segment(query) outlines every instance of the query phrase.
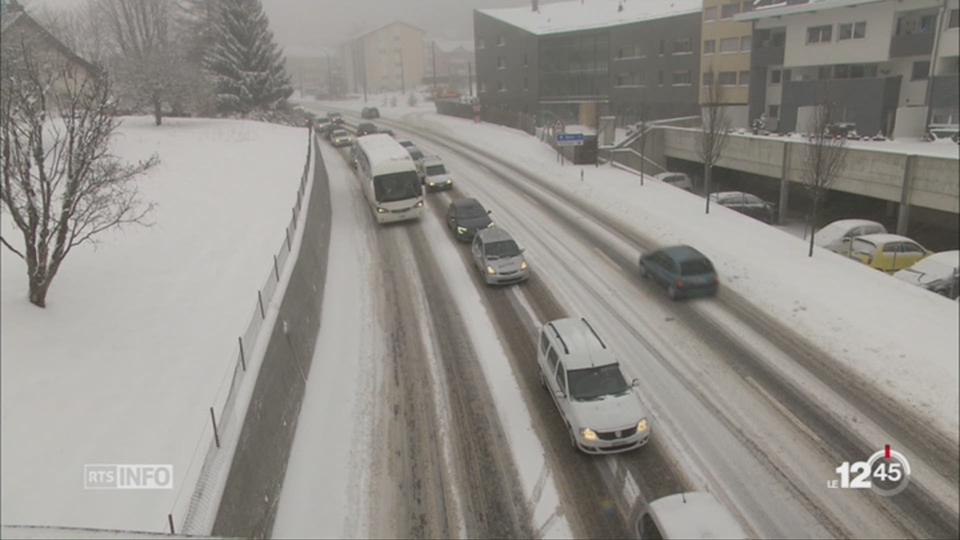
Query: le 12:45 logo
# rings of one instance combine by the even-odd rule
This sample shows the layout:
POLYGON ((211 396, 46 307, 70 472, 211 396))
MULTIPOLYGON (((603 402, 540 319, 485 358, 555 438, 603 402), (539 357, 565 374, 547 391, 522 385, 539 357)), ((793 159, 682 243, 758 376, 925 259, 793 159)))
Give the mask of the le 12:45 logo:
POLYGON ((877 493, 884 496, 893 496, 904 490, 909 483, 911 472, 909 462, 902 453, 892 450, 890 445, 885 445, 884 449, 877 452, 864 461, 850 462, 844 462, 834 470, 839 475, 839 479, 830 480, 827 484, 829 488, 850 489, 872 489, 877 493))

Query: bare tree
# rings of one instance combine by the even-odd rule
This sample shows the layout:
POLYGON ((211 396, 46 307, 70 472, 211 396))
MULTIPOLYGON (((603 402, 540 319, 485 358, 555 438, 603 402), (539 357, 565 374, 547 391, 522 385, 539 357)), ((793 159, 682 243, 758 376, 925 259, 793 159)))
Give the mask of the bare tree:
POLYGON ((146 105, 152 109, 156 125, 162 125, 163 105, 182 102, 191 85, 191 74, 185 61, 186 45, 175 38, 175 11, 180 8, 176 3, 166 0, 100 0, 97 5, 115 53, 109 65, 115 76, 121 98, 130 100, 135 109, 146 105))
POLYGON ((110 82, 105 74, 88 73, 71 60, 24 38, 4 41, 0 64, 0 202, 23 236, 22 251, 0 236, 0 243, 25 261, 27 268, 30 302, 44 308, 49 287, 71 249, 87 242, 95 242, 99 233, 128 224, 142 222, 153 205, 141 203, 134 180, 157 162, 155 157, 132 165, 123 163, 109 153, 109 142, 120 121, 115 116, 110 82))
POLYGON ((812 209, 808 218, 808 225, 811 231, 809 242, 808 256, 812 257, 814 249, 814 238, 820 205, 844 164, 846 157, 846 137, 834 137, 829 132, 829 127, 833 122, 832 104, 827 91, 819 103, 807 126, 808 140, 803 152, 803 161, 802 184, 811 197, 812 209))
POLYGON ((723 94, 719 79, 712 69, 711 71, 704 73, 703 89, 706 93, 703 97, 702 110, 701 133, 697 150, 704 167, 704 190, 706 202, 705 213, 709 214, 710 206, 711 180, 713 167, 719 159, 727 142, 730 123, 726 115, 726 107, 723 101, 723 94))
POLYGON ((96 4, 89 2, 81 4, 53 9, 48 6, 43 6, 37 11, 36 18, 42 25, 71 50, 87 61, 99 65, 103 64, 109 54, 107 40, 100 28, 100 22, 98 10, 96 4))
POLYGON ((640 157, 640 182, 642 187, 644 185, 645 165, 646 158, 645 151, 647 144, 647 131, 649 128, 649 123, 647 120, 647 110, 648 108, 643 90, 641 89, 639 108, 639 117, 635 127, 639 131, 639 136, 638 140, 640 157))

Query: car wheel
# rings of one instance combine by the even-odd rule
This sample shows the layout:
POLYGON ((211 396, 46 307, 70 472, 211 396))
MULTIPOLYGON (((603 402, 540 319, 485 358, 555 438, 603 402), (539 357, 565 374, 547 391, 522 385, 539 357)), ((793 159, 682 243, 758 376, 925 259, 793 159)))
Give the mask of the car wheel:
POLYGON ((547 391, 547 384, 546 384, 542 369, 538 367, 538 374, 539 382, 543 389, 547 391))
POLYGON ((579 450, 579 448, 574 432, 573 427, 568 424, 567 426, 570 439, 570 443, 572 448, 575 450, 579 450))
POLYGON ((677 300, 678 298, 678 291, 674 285, 669 285, 668 288, 667 293, 668 291, 668 296, 673 300, 677 300))

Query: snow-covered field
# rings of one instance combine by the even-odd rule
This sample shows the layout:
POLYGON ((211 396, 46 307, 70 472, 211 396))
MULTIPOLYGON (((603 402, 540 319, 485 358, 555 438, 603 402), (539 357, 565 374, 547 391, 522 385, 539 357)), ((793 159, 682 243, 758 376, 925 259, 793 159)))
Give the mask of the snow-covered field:
POLYGON ((744 296, 771 316, 783 321, 813 340, 839 362, 875 384, 879 390, 908 408, 957 441, 958 435, 958 331, 960 316, 956 303, 898 281, 845 258, 819 249, 812 259, 807 257, 805 243, 792 235, 718 206, 705 216, 701 198, 651 180, 641 187, 636 176, 610 167, 559 166, 554 151, 521 131, 424 112, 407 120, 424 123, 444 134, 466 142, 510 161, 547 180, 571 197, 588 200, 597 208, 662 244, 689 243, 707 254, 719 268, 722 285, 744 296))
MULTIPOLYGON (((2 511, 4 524, 31 524, 167 531, 166 516, 179 492, 193 489, 182 482, 190 460, 204 458, 194 452, 209 421, 208 409, 234 367, 237 335, 244 331, 273 255, 282 243, 304 162, 306 143, 304 130, 248 121, 167 119, 162 127, 154 127, 149 117, 126 118, 112 149, 118 156, 131 161, 157 153, 162 163, 141 180, 142 197, 159 205, 150 216, 153 226, 108 233, 97 247, 86 245, 71 252, 50 290, 47 309, 37 309, 26 301, 26 270, 18 257, 2 249, 0 286, 2 397, 2 511), (174 490, 153 491, 84 491, 83 465, 98 463, 174 465, 174 490)), ((8 216, 1 214, 4 239, 21 243, 8 216)))

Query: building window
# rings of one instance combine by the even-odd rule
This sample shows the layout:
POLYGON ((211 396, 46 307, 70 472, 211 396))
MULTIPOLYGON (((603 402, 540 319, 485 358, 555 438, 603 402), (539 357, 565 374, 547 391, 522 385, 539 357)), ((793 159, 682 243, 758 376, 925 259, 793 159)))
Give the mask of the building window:
POLYGON ((720 85, 725 86, 735 86, 737 83, 737 71, 721 71, 718 76, 718 81, 720 85))
POLYGON ((782 71, 778 69, 773 69, 770 73, 770 84, 775 85, 781 83, 782 77, 782 71))
POLYGON ((735 38, 729 38, 721 39, 719 43, 719 49, 720 53, 735 53, 739 51, 739 47, 740 43, 739 38, 733 37, 735 38))
POLYGON ((481 81, 479 85, 479 91, 482 93, 486 93, 487 91, 487 86, 486 82, 482 81, 481 81))
POLYGON ((506 85, 502 82, 504 81, 497 81, 497 91, 500 92, 504 92, 507 90, 506 85))
POLYGON ((828 80, 832 77, 831 73, 832 69, 831 66, 820 66, 818 69, 818 80, 828 80))
POLYGON ((713 54, 716 50, 716 40, 705 40, 703 47, 703 54, 713 54))
POLYGON ((691 72, 688 70, 684 70, 682 71, 674 71, 672 75, 672 84, 675 86, 688 85, 692 85, 691 72))
POLYGON ((936 21, 936 15, 930 14, 923 15, 909 14, 898 18, 896 26, 896 35, 908 35, 920 33, 927 33, 932 32, 936 21))
POLYGON ((948 28, 955 28, 960 26, 960 9, 951 9, 949 15, 948 28))
POLYGON ((523 89, 524 91, 528 91, 529 89, 528 79, 529 78, 525 77, 523 79, 523 89))
POLYGON ((674 41, 673 46, 673 54, 692 53, 692 44, 691 39, 687 38, 682 38, 674 41))
POLYGON ((528 56, 526 53, 524 54, 523 67, 528 67, 528 56))
POLYGON ((807 44, 826 43, 830 42, 832 39, 832 25, 825 25, 823 26, 807 27, 807 44))
POLYGON ((665 40, 661 39, 660 41, 659 39, 659 48, 658 50, 660 55, 664 55, 665 53, 665 40))
POLYGON ((504 36, 500 35, 497 40, 497 46, 505 46, 506 43, 505 40, 504 36))
POLYGON ((629 73, 618 73, 616 80, 616 86, 625 86, 629 84, 630 77, 629 73))
POLYGON ((708 87, 713 84, 714 76, 714 72, 704 72, 702 78, 702 82, 703 86, 708 87))
POLYGON ((786 68, 783 72, 782 81, 787 82, 791 81, 791 70, 786 68))
POLYGON ((739 3, 735 3, 733 4, 725 4, 721 6, 721 14, 720 18, 723 19, 731 18, 738 13, 739 13, 740 7, 739 3))
POLYGON ((841 64, 834 66, 833 78, 838 79, 846 79, 850 78, 850 66, 841 64))
POLYGON ((778 105, 769 105, 768 107, 767 116, 771 118, 779 118, 779 112, 780 106, 778 105))
POLYGON ((658 85, 662 86, 664 83, 664 75, 662 70, 659 70, 658 73, 658 85))
POLYGON ((704 21, 712 21, 716 20, 717 16, 717 7, 709 7, 703 9, 704 21))
POLYGON ((746 0, 742 2, 741 7, 741 12, 745 13, 753 10, 753 5, 754 1, 752 0, 746 0))
POLYGON ((504 56, 498 56, 497 59, 497 69, 501 70, 506 69, 506 60, 504 56))
POLYGON ((917 61, 913 63, 912 67, 912 71, 911 80, 926 80, 929 75, 930 66, 930 62, 925 60, 926 61, 917 61))
POLYGON ((740 38, 740 50, 745 52, 749 52, 751 50, 751 46, 752 36, 745 36, 740 38))
POLYGON ((749 85, 750 72, 748 71, 740 71, 739 74, 739 83, 741 86, 745 86, 749 85))
POLYGON ((481 38, 477 40, 477 48, 483 50, 481 49, 485 49, 485 40, 481 38))
POLYGON ((838 28, 838 41, 850 39, 861 39, 865 37, 866 22, 857 22, 855 23, 850 23, 840 24, 838 28))

